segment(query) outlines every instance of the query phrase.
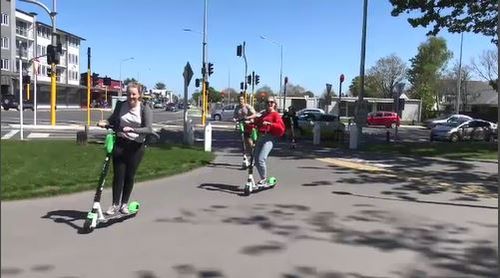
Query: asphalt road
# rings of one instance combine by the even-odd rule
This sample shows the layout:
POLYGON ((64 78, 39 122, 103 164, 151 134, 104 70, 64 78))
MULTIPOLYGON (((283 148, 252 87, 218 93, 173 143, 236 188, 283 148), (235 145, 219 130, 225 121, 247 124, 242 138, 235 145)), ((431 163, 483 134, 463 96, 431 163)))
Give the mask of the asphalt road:
MULTIPOLYGON (((165 277, 403 277, 498 277, 498 234, 497 163, 470 163, 429 159, 366 156, 360 153, 345 153, 319 148, 302 148, 293 152, 284 145, 278 144, 269 159, 269 171, 279 179, 277 188, 246 197, 239 196, 248 175, 239 169, 241 158, 237 136, 217 132, 214 148, 218 157, 212 164, 188 173, 137 184, 131 198, 141 202, 142 207, 137 217, 97 229, 91 234, 80 233, 84 218, 92 203, 93 191, 59 197, 1 203, 2 277, 76 277, 156 278, 165 277)), ((105 190, 102 201, 105 208, 109 205, 111 191, 105 190)))

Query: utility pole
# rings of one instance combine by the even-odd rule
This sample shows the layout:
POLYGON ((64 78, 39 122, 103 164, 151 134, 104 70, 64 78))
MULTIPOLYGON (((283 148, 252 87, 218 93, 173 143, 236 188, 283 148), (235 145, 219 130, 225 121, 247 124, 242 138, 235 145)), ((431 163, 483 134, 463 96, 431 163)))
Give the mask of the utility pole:
MULTIPOLYGON (((91 90, 91 81, 90 83, 91 75, 91 49, 92 48, 88 47, 87 52, 88 60, 87 79, 87 125, 90 126, 90 108, 91 90)), ((120 84, 121 86, 121 82, 120 80, 120 84)), ((121 92, 121 88, 120 86, 120 90, 121 92)))
POLYGON ((460 54, 458 72, 457 87, 457 91, 456 110, 456 114, 460 114, 460 106, 461 88, 461 84, 462 82, 461 77, 461 73, 462 55, 463 37, 463 33, 461 33, 460 48, 460 54))

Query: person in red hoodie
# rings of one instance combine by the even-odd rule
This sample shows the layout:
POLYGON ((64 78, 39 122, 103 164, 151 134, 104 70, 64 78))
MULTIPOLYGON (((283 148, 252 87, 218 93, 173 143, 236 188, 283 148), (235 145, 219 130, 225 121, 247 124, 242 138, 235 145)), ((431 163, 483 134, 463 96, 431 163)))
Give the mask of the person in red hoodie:
POLYGON ((254 122, 259 132, 259 137, 256 143, 254 157, 255 164, 261 179, 257 184, 260 185, 265 184, 267 179, 267 168, 266 164, 267 158, 272 149, 274 144, 279 137, 283 136, 285 130, 285 126, 280 115, 276 110, 277 105, 274 97, 270 96, 266 101, 267 108, 265 112, 260 115, 252 115, 247 117, 247 119, 254 119, 254 122))

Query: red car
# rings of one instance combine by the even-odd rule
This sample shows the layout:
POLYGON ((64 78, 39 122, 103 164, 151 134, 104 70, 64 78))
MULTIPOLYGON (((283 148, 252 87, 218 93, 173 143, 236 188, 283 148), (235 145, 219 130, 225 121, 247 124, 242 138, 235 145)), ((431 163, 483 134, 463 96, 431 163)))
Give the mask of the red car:
POLYGON ((378 111, 369 114, 368 117, 367 121, 368 125, 380 125, 384 126, 388 128, 395 128, 395 127, 400 125, 400 117, 395 112, 383 111, 378 111))

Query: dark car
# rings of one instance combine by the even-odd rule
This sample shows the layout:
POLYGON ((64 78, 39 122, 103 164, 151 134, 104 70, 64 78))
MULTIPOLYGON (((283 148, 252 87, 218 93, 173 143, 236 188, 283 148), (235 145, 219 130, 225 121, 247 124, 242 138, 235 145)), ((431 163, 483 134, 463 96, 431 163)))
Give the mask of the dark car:
MULTIPOLYGON (((19 111, 19 100, 13 95, 4 95, 1 100, 1 104, 4 110, 15 109, 19 111)), ((34 111, 34 106, 32 102, 27 100, 26 99, 23 103, 23 110, 29 109, 28 110, 34 111)))
POLYGON ((166 106, 165 110, 168 111, 176 112, 177 111, 177 107, 175 103, 168 103, 166 106))

